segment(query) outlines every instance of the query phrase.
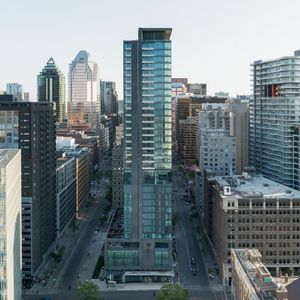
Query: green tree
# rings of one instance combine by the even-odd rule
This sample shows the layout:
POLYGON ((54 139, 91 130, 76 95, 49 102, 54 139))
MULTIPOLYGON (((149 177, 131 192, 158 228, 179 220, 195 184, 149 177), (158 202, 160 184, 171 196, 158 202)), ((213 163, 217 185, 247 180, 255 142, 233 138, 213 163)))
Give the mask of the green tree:
POLYGON ((85 283, 81 283, 77 290, 81 300, 103 300, 103 299, 100 295, 99 289, 97 285, 91 282, 83 282, 85 283))
POLYGON ((169 283, 161 287, 162 288, 158 291, 157 300, 188 300, 190 299, 188 291, 184 288, 182 288, 179 284, 175 284, 169 283))

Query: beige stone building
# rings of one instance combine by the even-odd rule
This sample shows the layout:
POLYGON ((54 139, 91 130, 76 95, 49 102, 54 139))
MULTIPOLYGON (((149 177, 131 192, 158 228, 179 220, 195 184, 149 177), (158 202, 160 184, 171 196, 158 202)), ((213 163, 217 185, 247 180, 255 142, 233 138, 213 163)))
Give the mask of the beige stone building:
POLYGON ((234 300, 288 300, 288 291, 278 278, 273 278, 267 268, 262 262, 262 257, 260 253, 257 249, 232 249, 231 252, 232 280, 231 291, 234 300))
POLYGON ((221 276, 225 285, 229 285, 231 280, 230 263, 230 250, 233 248, 257 248, 261 253, 263 262, 272 274, 280 275, 286 273, 291 266, 295 271, 299 271, 300 267, 300 192, 270 180, 260 175, 250 175, 245 173, 244 175, 228 176, 209 178, 210 189, 212 208, 211 206, 212 242, 218 263, 221 276))

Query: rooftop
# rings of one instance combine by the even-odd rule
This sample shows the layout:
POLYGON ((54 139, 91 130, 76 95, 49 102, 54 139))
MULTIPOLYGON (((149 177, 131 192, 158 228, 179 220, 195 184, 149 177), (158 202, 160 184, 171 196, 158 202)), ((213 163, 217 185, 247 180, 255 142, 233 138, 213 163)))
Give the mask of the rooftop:
POLYGON ((287 299, 287 291, 283 284, 273 278, 267 269, 261 261, 261 255, 257 249, 232 249, 232 253, 234 253, 247 276, 249 280, 249 284, 251 284, 255 290, 259 299, 264 300, 273 300, 280 299, 284 300, 287 299))
POLYGON ((61 158, 57 158, 56 163, 56 167, 58 168, 67 162, 74 159, 73 157, 59 157, 61 158))
POLYGON ((296 190, 266 178, 261 175, 251 175, 244 173, 243 175, 221 176, 209 177, 209 180, 215 181, 222 187, 230 187, 230 191, 224 194, 224 196, 235 195, 241 198, 260 198, 271 199, 275 198, 288 199, 300 199, 300 192, 296 190))

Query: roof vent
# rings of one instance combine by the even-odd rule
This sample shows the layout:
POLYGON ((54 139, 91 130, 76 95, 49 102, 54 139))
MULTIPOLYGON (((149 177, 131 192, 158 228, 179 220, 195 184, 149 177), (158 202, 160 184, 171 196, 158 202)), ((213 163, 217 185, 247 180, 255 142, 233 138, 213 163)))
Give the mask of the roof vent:
POLYGON ((264 183, 263 185, 264 187, 268 187, 270 185, 268 183, 264 183))

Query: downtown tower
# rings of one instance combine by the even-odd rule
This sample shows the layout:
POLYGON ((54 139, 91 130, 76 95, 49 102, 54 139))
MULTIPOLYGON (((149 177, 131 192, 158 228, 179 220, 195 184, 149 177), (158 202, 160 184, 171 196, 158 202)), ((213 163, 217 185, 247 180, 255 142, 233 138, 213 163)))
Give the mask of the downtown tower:
POLYGON ((106 270, 110 279, 124 282, 151 281, 159 281, 172 278, 172 139, 171 116, 171 28, 140 28, 138 40, 123 42, 124 73, 124 203, 123 234, 121 238, 112 238, 107 240, 105 255, 106 270))

